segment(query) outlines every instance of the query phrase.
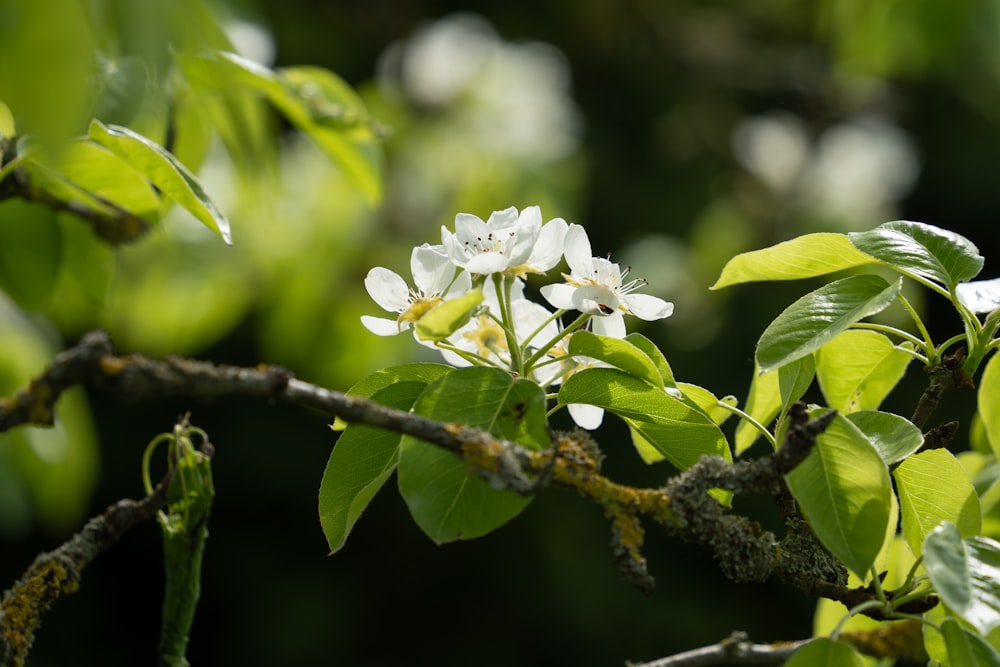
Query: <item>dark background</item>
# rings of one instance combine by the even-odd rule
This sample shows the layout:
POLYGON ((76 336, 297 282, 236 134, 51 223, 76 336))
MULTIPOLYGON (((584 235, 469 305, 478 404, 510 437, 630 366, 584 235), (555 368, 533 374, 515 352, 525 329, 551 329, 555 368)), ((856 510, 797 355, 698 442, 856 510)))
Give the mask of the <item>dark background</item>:
MULTIPOLYGON (((987 261, 984 277, 994 277, 997 237, 996 156, 1000 141, 998 18, 974 2, 703 2, 671 1, 369 2, 291 0, 279 3, 234 2, 228 9, 258 22, 273 33, 277 65, 314 64, 329 68, 360 88, 369 84, 381 53, 427 23, 462 9, 485 16, 504 41, 546 41, 564 54, 584 127, 580 150, 584 172, 565 201, 571 212, 545 210, 587 226, 596 252, 616 252, 653 234, 675 238, 685 252, 689 312, 714 324, 706 329, 680 312, 669 322, 642 330, 661 344, 678 378, 743 398, 752 368, 753 342, 772 317, 809 287, 802 284, 735 287, 720 293, 707 291, 721 267, 718 258, 699 263, 697 252, 732 253, 762 247, 808 231, 866 229, 893 217, 923 221, 958 231, 978 244, 987 261), (848 220, 812 207, 793 193, 772 191, 733 157, 732 132, 747 118, 773 112, 795 114, 811 138, 859 114, 873 114, 908 135, 919 161, 919 174, 908 190, 878 209, 848 220), (723 210, 743 238, 712 236, 713 213, 723 210)), ((659 587, 647 597, 618 579, 608 549, 609 529, 599 510, 563 490, 546 491, 517 519, 484 539, 436 547, 418 531, 391 483, 369 507, 343 551, 330 557, 316 518, 317 487, 333 441, 324 418, 284 406, 232 400, 206 406, 179 400, 130 405, 95 393, 90 398, 102 451, 100 483, 90 505, 92 514, 121 497, 137 495, 140 448, 187 410, 216 443, 216 499, 205 563, 204 590, 188 655, 193 665, 612 664, 653 658, 717 641, 738 628, 760 642, 810 636, 813 602, 779 582, 738 586, 722 579, 705 551, 662 537, 651 524, 645 552, 659 587)), ((157 526, 140 526, 84 573, 81 591, 58 602, 45 619, 30 665, 154 663, 162 582, 157 526)), ((296 373, 342 390, 361 377, 317 372, 304 348, 275 359, 252 314, 210 343, 186 352, 215 361, 251 365, 264 360, 288 363, 296 373)), ((638 463, 623 429, 611 422, 598 436, 608 456, 607 474, 626 482, 657 485, 670 471, 638 463)), ((0 573, 11 582, 39 551, 59 543, 40 529, 0 547, 0 573)), ((402 244, 371 259, 368 245, 346 273, 358 291, 365 264, 406 262, 402 244)), ((907 415, 923 382, 914 366, 887 408, 907 415)), ((958 323, 932 298, 924 307, 929 328, 942 340, 958 323)), ((961 442, 973 408, 967 396, 949 397, 940 418, 962 418, 961 442)), ((401 223, 390 198, 371 223, 391 236, 401 223)), ((737 505, 771 526, 774 518, 765 499, 748 499, 737 505)), ((409 136, 403 130, 387 144, 389 170, 400 145, 409 136)), ((419 230, 433 243, 434 223, 419 230)))

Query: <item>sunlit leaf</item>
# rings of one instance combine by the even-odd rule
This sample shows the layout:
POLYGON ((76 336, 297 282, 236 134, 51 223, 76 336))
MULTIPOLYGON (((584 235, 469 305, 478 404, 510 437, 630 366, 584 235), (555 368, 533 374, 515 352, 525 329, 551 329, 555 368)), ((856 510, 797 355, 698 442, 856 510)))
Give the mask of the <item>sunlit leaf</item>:
POLYGON ((814 352, 853 324, 888 307, 896 298, 900 289, 900 281, 891 284, 876 275, 854 275, 826 285, 804 296, 783 311, 765 330, 758 343, 756 358, 762 372, 775 369, 814 352))
POLYGON ((857 250, 843 233, 812 233, 766 248, 741 254, 731 259, 723 269, 719 278, 710 289, 717 289, 735 284, 754 281, 789 280, 813 277, 868 264, 878 263, 875 259, 857 250))
MULTIPOLYGON (((470 474, 466 463, 447 451, 406 435, 401 444, 398 479, 400 491, 417 525, 436 543, 479 537, 501 526, 522 511, 530 500, 511 491, 493 489, 486 480, 470 474)), ((457 369, 429 384, 412 408, 415 413, 445 423, 457 423, 482 429, 493 435, 532 449, 541 449, 548 445, 544 391, 532 381, 512 378, 510 374, 495 368, 473 367, 457 369)))
POLYGON ((788 661, 784 663, 785 667, 863 667, 864 663, 860 655, 847 643, 821 637, 812 640, 797 650, 788 661))
POLYGON ((452 335, 469 321, 483 299, 482 290, 476 288, 459 297, 442 302, 423 315, 415 324, 415 330, 417 335, 421 340, 434 341, 442 340, 452 335))
POLYGON ((866 436, 885 463, 890 465, 902 460, 920 448, 924 440, 922 432, 909 420, 891 413, 865 410, 845 415, 847 419, 857 427, 866 436))
POLYGON ((1000 667, 1000 654, 982 637, 964 628, 954 618, 949 618, 943 621, 941 628, 947 650, 950 667, 1000 667))
POLYGON ((884 335, 873 330, 844 330, 818 351, 816 373, 820 388, 829 406, 845 414, 861 410, 874 410, 902 378, 909 363, 914 358, 904 349, 895 345, 884 335))
POLYGON ((982 420, 989 442, 994 452, 1000 455, 1000 356, 994 354, 986 364, 979 382, 977 397, 979 415, 982 420))
POLYGON ((668 387, 672 387, 676 386, 675 379, 671 367, 660 349, 652 341, 641 334, 634 332, 625 336, 624 340, 630 343, 645 353, 655 365, 659 372, 663 386, 668 387))
POLYGON ((166 149, 147 138, 123 126, 106 125, 95 119, 91 123, 88 134, 90 138, 97 143, 103 145, 146 177, 164 194, 172 199, 209 228, 219 234, 227 244, 231 243, 229 223, 212 201, 195 176, 166 149))
MULTIPOLYGON (((744 410, 748 414, 765 427, 779 413, 782 404, 779 385, 779 377, 778 370, 762 373, 756 364, 744 410)), ((738 456, 751 447, 761 435, 760 431, 747 421, 741 420, 736 427, 735 436, 735 452, 738 456)))
MULTIPOLYGON (((378 391, 398 382, 419 382, 426 385, 454 369, 454 367, 443 364, 427 363, 413 363, 388 367, 377 371, 367 376, 350 387, 345 393, 349 396, 368 398, 378 391)), ((343 431, 349 423, 337 416, 330 428, 336 431, 343 431)))
POLYGON ((967 537, 976 535, 980 532, 981 514, 979 502, 972 484, 959 463, 949 451, 942 449, 934 449, 921 452, 906 459, 893 471, 900 502, 903 534, 915 555, 920 556, 925 537, 943 521, 949 521, 957 526, 961 535, 967 537))
POLYGON ((701 410, 626 372, 610 368, 593 368, 577 372, 568 378, 559 391, 559 404, 581 403, 598 406, 621 417, 635 433, 639 433, 646 443, 657 449, 676 468, 685 469, 694 464, 703 455, 717 455, 731 460, 730 450, 719 427, 701 410))
POLYGON ((923 549, 925 567, 936 592, 951 612, 968 622, 983 635, 1000 626, 1000 543, 988 538, 979 536, 962 540, 959 529, 953 524, 944 522, 932 530, 925 539, 923 549))
POLYGON ((847 235, 856 248, 888 265, 939 283, 947 288, 974 278, 983 267, 984 260, 973 243, 959 234, 924 223, 908 221, 894 221, 882 225, 868 232, 853 232, 847 235))
POLYGON ((628 341, 595 334, 585 330, 574 333, 569 340, 568 354, 587 356, 607 363, 645 381, 657 387, 663 387, 663 377, 651 358, 642 350, 628 341))
POLYGON ((891 487, 887 467, 862 432, 839 414, 819 437, 810 455, 786 476, 788 486, 813 530, 825 546, 863 580, 882 546, 889 516, 891 487))

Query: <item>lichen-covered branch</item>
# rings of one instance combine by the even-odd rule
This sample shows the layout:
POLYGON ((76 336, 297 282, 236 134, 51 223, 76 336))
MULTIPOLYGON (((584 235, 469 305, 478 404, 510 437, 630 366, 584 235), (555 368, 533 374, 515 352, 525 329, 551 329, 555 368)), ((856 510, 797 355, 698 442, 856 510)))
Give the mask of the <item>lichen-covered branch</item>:
POLYGON ((32 645, 35 632, 40 626, 43 615, 60 596, 77 590, 82 570, 100 554, 114 544, 132 527, 151 518, 164 506, 166 485, 162 482, 151 494, 140 500, 124 499, 110 506, 100 515, 93 518, 74 536, 54 551, 40 554, 17 582, 3 594, 0 604, 0 665, 22 666, 32 645))

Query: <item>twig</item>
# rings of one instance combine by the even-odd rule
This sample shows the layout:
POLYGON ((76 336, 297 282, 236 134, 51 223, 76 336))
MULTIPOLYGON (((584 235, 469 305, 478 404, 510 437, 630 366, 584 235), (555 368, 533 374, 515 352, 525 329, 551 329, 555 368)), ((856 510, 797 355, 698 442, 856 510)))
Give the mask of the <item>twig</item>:
POLYGON ((108 507, 105 512, 89 520, 81 530, 54 551, 40 554, 17 582, 4 593, 0 606, 0 665, 22 666, 32 645, 35 633, 41 624, 42 616, 61 595, 75 592, 78 588, 82 570, 100 554, 114 544, 132 527, 153 517, 165 504, 166 479, 151 494, 140 500, 123 499, 108 507))
POLYGON ((716 665, 776 665, 786 662, 794 652, 811 640, 802 640, 791 642, 779 642, 772 644, 757 644, 749 642, 747 634, 743 632, 735 632, 728 637, 715 644, 698 648, 644 663, 626 663, 631 667, 706 667, 716 665))

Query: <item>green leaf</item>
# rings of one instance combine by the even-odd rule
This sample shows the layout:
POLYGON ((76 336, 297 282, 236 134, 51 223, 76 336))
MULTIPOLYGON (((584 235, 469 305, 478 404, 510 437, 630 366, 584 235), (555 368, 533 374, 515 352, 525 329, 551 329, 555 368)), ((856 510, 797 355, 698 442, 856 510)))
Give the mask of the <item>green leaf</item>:
MULTIPOLYGON (((319 493, 319 515, 322 528, 332 553, 342 548, 350 532, 363 511, 397 466, 402 434, 361 424, 351 424, 341 435, 330 456, 322 480, 319 493)), ((437 365, 414 365, 385 370, 368 377, 355 395, 367 396, 380 404, 404 410, 410 409, 435 375, 439 377, 452 369, 437 365)))
POLYGON ((568 346, 568 354, 587 356, 607 363, 647 382, 658 388, 664 387, 664 380, 660 370, 648 354, 635 345, 625 340, 594 334, 588 331, 577 331, 570 338, 568 346))
POLYGON ((847 643, 821 637, 812 640, 797 650, 788 661, 784 663, 785 667, 863 667, 864 663, 860 655, 847 643))
POLYGON ((624 340, 627 341, 645 353, 655 365, 659 372, 664 387, 672 387, 676 386, 676 382, 671 367, 660 349, 649 339, 636 331, 625 336, 624 340))
MULTIPOLYGON (((401 445, 398 480, 400 491, 417 525, 436 543, 479 537, 501 526, 522 511, 530 500, 511 491, 493 489, 486 480, 469 474, 467 463, 441 448, 405 435, 401 445)), ((428 385, 412 409, 416 413, 444 423, 457 423, 482 429, 497 437, 537 450, 549 446, 544 391, 536 384, 527 380, 512 378, 510 374, 495 368, 473 367, 457 369, 428 385)))
POLYGON ((1000 655, 984 638, 965 629, 954 618, 947 618, 941 625, 941 629, 947 650, 950 667, 1000 667, 1000 655))
POLYGON ((887 467, 864 435, 843 416, 838 415, 818 438, 813 450, 806 459, 786 476, 788 486, 813 530, 827 549, 863 580, 882 546, 889 517, 891 488, 887 467))
POLYGON ((923 443, 923 434, 912 422, 895 414, 877 411, 861 411, 845 415, 868 439, 885 463, 891 465, 903 460, 921 447, 923 443))
POLYGON ((853 246, 846 235, 837 233, 815 233, 801 236, 770 247, 737 255, 726 264, 716 282, 710 289, 717 289, 736 284, 754 281, 789 280, 813 277, 878 262, 853 246))
POLYGON ((634 433, 638 433, 644 441, 660 452, 671 464, 682 470, 691 466, 703 455, 716 455, 731 461, 731 454, 724 436, 718 426, 699 409, 624 371, 608 368, 591 368, 574 373, 563 384, 558 394, 559 404, 583 403, 600 407, 621 417, 634 433))
POLYGON ((377 201, 381 191, 381 159, 372 121, 359 96, 341 79, 331 72, 317 67, 293 67, 274 71, 235 54, 219 51, 207 56, 180 53, 178 60, 187 77, 198 86, 228 92, 239 89, 263 95, 293 124, 313 139, 325 153, 339 164, 352 181, 371 202, 377 201))
POLYGON ((959 234, 924 223, 905 221, 894 221, 882 225, 868 232, 854 232, 847 235, 853 245, 863 252, 905 273, 914 274, 951 288, 976 276, 983 267, 984 260, 973 243, 959 234))
POLYGON ((778 379, 779 395, 781 400, 780 413, 785 414, 792 404, 803 396, 811 385, 815 374, 815 363, 813 355, 806 355, 789 364, 781 366, 778 372, 778 379))
POLYGON ((923 547, 925 569, 938 595, 951 612, 962 618, 984 635, 1000 626, 1000 543, 985 537, 974 537, 962 541, 959 529, 954 524, 943 522, 932 530, 925 539, 923 547))
MULTIPOLYGON (((779 383, 779 375, 777 370, 764 373, 760 372, 759 367, 755 362, 755 370, 751 383, 744 411, 765 427, 779 413, 782 404, 779 383)), ((735 435, 735 451, 738 456, 751 447, 761 435, 760 431, 747 421, 741 419, 736 428, 735 435)))
POLYGON ((14 300, 24 310, 36 310, 48 299, 59 273, 63 239, 54 213, 49 207, 24 201, 20 199, 9 199, 0 203, 0 289, 14 300))
MULTIPOLYGON (((389 367, 372 373, 356 383, 344 393, 349 396, 368 398, 378 391, 398 382, 417 382, 425 385, 454 370, 454 367, 445 364, 423 363, 413 363, 389 367)), ((342 431, 347 428, 349 423, 337 416, 331 428, 336 431, 342 431)))
POLYGON ((986 432, 988 440, 994 453, 1000 455, 1000 356, 994 354, 986 364, 981 377, 977 394, 978 412, 986 432))
POLYGON ((893 471, 900 502, 903 533, 915 556, 920 556, 925 537, 944 520, 957 525, 961 536, 975 536, 980 532, 981 516, 980 504, 973 485, 959 463, 949 451, 942 449, 922 451, 906 459, 893 471))
POLYGON ((440 341, 450 336, 467 323, 483 300, 482 290, 477 289, 468 292, 460 297, 442 302, 423 315, 415 324, 415 330, 419 339, 430 341, 440 341))
POLYGON ((878 332, 858 329, 843 331, 818 351, 816 373, 819 384, 828 405, 842 413, 847 414, 861 410, 875 410, 902 378, 909 363, 913 358, 905 348, 893 345, 889 338, 878 332))
POLYGON ((814 352, 853 324, 888 307, 899 294, 901 279, 892 284, 875 275, 853 275, 826 285, 804 296, 783 311, 766 329, 758 342, 756 358, 762 372, 775 369, 814 352))
POLYGON ((88 134, 91 140, 105 147, 145 176, 165 195, 171 198, 209 228, 218 234, 227 244, 231 244, 229 223, 208 196, 195 176, 166 149, 147 138, 123 126, 106 125, 95 119, 91 122, 88 134))
POLYGON ((734 413, 724 407, 720 407, 720 402, 734 407, 738 404, 734 396, 727 396, 720 399, 706 389, 697 385, 681 382, 677 386, 686 400, 697 407, 703 412, 715 423, 720 426, 731 417, 734 413))

